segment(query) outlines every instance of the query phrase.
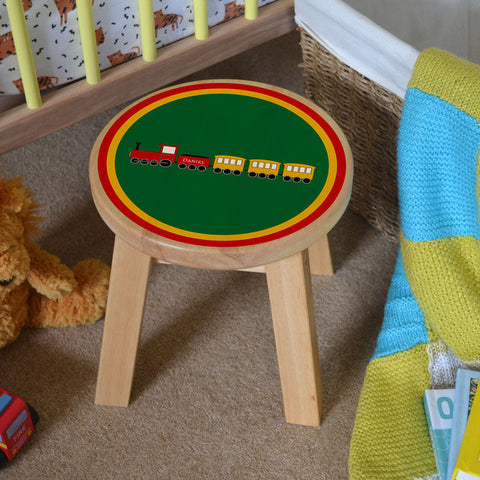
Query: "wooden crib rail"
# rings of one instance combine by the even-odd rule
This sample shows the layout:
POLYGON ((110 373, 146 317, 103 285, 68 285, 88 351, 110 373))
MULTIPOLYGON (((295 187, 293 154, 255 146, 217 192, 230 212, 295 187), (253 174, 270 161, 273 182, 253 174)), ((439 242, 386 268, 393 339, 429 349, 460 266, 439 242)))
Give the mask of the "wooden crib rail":
POLYGON ((258 10, 258 18, 254 21, 239 17, 210 29, 208 38, 200 41, 193 37, 188 37, 159 49, 156 60, 149 62, 140 57, 102 72, 102 80, 97 84, 91 86, 84 79, 42 95, 43 106, 31 110, 25 105, 14 107, 0 114, 0 155, 108 109, 141 96, 184 77, 294 30, 296 26, 294 19, 294 0, 278 0, 258 10))

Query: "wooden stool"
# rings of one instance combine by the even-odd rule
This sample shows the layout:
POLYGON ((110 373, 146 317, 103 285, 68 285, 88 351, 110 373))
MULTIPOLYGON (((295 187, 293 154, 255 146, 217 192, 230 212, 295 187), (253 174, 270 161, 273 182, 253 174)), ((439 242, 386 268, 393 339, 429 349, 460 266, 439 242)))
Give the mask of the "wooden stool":
POLYGON ((96 394, 96 404, 128 406, 152 258, 159 262, 198 268, 231 270, 263 268, 267 276, 285 411, 287 422, 315 426, 320 425, 322 396, 309 261, 309 247, 314 273, 332 273, 326 235, 343 214, 350 196, 352 179, 352 161, 349 146, 341 130, 328 115, 312 103, 291 92, 257 83, 227 80, 196 82, 168 88, 140 100, 117 115, 102 132, 94 145, 90 163, 90 179, 94 201, 101 216, 116 235, 96 394))

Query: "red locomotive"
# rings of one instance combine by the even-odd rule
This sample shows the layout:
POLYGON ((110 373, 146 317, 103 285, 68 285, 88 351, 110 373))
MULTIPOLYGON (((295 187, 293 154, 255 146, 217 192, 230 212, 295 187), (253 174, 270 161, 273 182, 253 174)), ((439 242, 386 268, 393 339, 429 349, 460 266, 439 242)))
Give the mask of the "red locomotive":
POLYGON ((178 156, 177 164, 180 169, 188 168, 190 170, 204 171, 209 167, 210 163, 210 158, 200 156, 183 154, 178 156))
POLYGON ((20 398, 0 388, 0 467, 4 466, 7 462, 12 460, 34 432, 34 426, 39 418, 38 414, 33 408, 20 398))
POLYGON ((137 142, 135 149, 131 151, 129 156, 132 163, 139 163, 143 165, 149 164, 153 166, 159 165, 163 167, 168 167, 174 163, 178 150, 178 146, 167 145, 165 144, 160 144, 160 151, 156 152, 141 150, 140 147, 141 143, 137 142))

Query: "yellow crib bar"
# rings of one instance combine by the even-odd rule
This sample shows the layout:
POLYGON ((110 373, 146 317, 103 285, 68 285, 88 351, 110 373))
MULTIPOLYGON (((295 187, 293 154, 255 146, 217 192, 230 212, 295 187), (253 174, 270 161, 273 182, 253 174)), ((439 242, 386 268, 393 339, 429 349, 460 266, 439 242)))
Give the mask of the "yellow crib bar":
POLYGON ((42 103, 33 57, 24 12, 23 5, 21 0, 6 0, 6 4, 15 46, 16 53, 23 85, 27 106, 32 109, 40 107, 42 103))
POLYGON ((258 18, 258 0, 245 0, 245 18, 248 20, 254 20, 258 18))
POLYGON ((194 0, 193 4, 194 16, 194 20, 195 38, 198 40, 203 40, 207 39, 209 35, 208 18, 208 4, 207 0, 194 0))
POLYGON ((155 24, 153 6, 153 0, 138 0, 140 21, 142 48, 142 55, 144 60, 151 62, 156 59, 157 51, 156 47, 155 24))
POLYGON ((100 83, 101 77, 94 24, 92 9, 91 0, 77 0, 77 8, 80 32, 83 53, 84 59, 87 83, 92 84, 100 83))

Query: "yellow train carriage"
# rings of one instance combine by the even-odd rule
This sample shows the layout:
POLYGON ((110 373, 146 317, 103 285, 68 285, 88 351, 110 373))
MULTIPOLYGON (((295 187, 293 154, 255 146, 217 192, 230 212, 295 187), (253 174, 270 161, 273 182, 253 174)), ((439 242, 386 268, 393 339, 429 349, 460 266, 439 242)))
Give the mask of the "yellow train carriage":
POLYGON ((246 159, 241 157, 222 155, 216 155, 213 166, 213 170, 215 173, 219 173, 223 171, 224 174, 228 174, 232 173, 235 175, 239 175, 242 173, 246 159))
POLYGON ((252 159, 249 163, 248 173, 249 177, 255 177, 258 175, 259 178, 268 178, 273 180, 279 175, 280 167, 280 162, 276 162, 268 160, 256 159, 252 159))
POLYGON ((303 183, 310 183, 313 177, 314 173, 316 167, 309 165, 293 163, 284 163, 283 175, 284 181, 288 181, 292 180, 296 183, 303 181, 303 183))

